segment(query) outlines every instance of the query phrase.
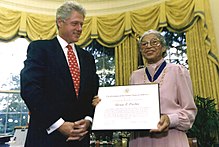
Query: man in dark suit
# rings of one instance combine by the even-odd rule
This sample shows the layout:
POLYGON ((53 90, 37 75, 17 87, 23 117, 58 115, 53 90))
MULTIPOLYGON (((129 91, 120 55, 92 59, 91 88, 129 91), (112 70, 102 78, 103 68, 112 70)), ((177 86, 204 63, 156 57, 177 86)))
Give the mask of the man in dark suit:
POLYGON ((96 68, 93 56, 91 54, 75 45, 74 43, 78 41, 82 31, 82 27, 85 16, 85 9, 77 3, 71 2, 67 2, 58 8, 56 15, 56 21, 59 33, 59 35, 51 40, 40 40, 31 42, 27 51, 27 58, 24 63, 25 65, 21 72, 21 95, 30 111, 30 119, 27 137, 25 143, 25 147, 89 147, 89 133, 91 126, 94 111, 94 107, 92 105, 92 99, 97 93, 99 84, 98 83, 98 77, 96 74, 96 68), (74 79, 71 79, 74 75, 69 68, 71 62, 68 56, 68 50, 73 51, 76 56, 77 61, 76 61, 80 68, 79 83, 80 87, 77 94, 76 86, 74 86, 74 79), (70 45, 70 49, 66 47, 70 45))

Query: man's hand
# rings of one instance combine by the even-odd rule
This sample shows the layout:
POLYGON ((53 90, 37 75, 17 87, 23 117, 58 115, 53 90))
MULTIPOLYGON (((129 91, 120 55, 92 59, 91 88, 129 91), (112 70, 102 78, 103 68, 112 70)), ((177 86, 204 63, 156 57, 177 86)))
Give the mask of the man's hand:
POLYGON ((82 140, 88 132, 88 128, 89 128, 91 124, 89 120, 81 119, 83 120, 81 120, 74 122, 74 128, 70 135, 67 139, 66 141, 75 140, 82 140))
POLYGON ((64 124, 59 127, 58 130, 60 132, 65 136, 67 137, 67 140, 65 141, 76 140, 82 140, 88 132, 88 129, 91 124, 89 120, 85 120, 84 119, 74 122, 64 122, 64 124))
POLYGON ((169 130, 170 121, 168 116, 166 115, 161 115, 161 118, 157 126, 158 129, 152 129, 150 130, 151 134, 153 131, 154 133, 157 132, 157 133, 161 132, 165 132, 169 130))
POLYGON ((58 129, 59 132, 65 136, 67 136, 67 137, 71 135, 75 126, 76 125, 72 122, 64 122, 58 129))

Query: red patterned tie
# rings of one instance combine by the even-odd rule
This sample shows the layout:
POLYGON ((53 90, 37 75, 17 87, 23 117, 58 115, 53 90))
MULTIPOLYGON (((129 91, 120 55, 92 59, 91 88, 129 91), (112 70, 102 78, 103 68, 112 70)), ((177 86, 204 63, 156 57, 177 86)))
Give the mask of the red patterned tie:
POLYGON ((67 45, 68 51, 67 53, 69 65, 70 72, 73 80, 76 94, 78 96, 79 89, 80 85, 80 74, 79 65, 78 65, 76 57, 74 53, 71 45, 67 45))

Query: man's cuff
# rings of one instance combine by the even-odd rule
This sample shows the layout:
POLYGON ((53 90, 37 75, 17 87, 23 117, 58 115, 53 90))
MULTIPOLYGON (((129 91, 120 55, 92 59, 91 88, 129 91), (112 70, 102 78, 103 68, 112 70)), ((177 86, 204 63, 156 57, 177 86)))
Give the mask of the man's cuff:
POLYGON ((86 116, 85 119, 85 120, 89 120, 92 124, 92 118, 90 116, 86 116))
POLYGON ((61 118, 52 125, 48 128, 46 129, 48 134, 52 133, 54 131, 60 127, 65 121, 61 118))

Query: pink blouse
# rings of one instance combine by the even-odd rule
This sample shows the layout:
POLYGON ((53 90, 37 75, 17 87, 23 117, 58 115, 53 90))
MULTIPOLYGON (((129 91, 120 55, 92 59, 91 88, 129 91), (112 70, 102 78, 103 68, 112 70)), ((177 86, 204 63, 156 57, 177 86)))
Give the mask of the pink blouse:
MULTIPOLYGON (((153 134, 141 132, 132 132, 129 145, 131 147, 189 147, 188 140, 186 135, 186 131, 191 128, 194 122, 197 111, 196 106, 194 102, 193 95, 192 85, 189 73, 187 69, 180 65, 168 63, 158 78, 153 82, 159 83, 160 89, 160 98, 161 114, 167 114, 170 119, 170 128, 168 132, 156 134, 153 134)), ((142 68, 133 72, 130 78, 130 84, 139 84, 150 83, 145 72, 145 68, 142 68)), ((156 71, 161 64, 165 60, 163 59, 155 64, 151 64, 147 65, 149 73, 153 76, 156 71)))

